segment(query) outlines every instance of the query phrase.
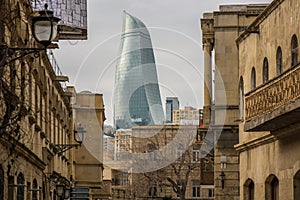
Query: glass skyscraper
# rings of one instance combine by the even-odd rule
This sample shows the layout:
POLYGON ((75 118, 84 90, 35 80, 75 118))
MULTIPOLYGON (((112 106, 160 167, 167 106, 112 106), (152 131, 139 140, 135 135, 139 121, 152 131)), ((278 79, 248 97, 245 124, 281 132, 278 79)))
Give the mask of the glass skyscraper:
POLYGON ((179 102, 177 97, 167 97, 166 102, 166 121, 164 122, 169 123, 173 123, 173 111, 175 110, 179 110, 179 102))
POLYGON ((116 129, 127 129, 132 127, 132 125, 144 125, 163 124, 164 116, 158 82, 155 60, 150 35, 146 27, 143 22, 124 11, 123 16, 123 27, 121 39, 119 56, 117 61, 115 78, 114 99, 114 125, 116 129))

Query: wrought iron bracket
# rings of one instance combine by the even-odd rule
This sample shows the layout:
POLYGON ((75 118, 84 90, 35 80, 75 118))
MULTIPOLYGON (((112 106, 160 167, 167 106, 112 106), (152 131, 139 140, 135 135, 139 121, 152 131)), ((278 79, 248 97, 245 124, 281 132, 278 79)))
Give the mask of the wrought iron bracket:
POLYGON ((77 147, 81 146, 81 143, 77 144, 56 144, 54 147, 54 151, 55 153, 60 155, 61 154, 66 151, 71 150, 69 149, 76 147, 74 148, 79 148, 77 147))
POLYGON ((39 57, 39 52, 42 51, 46 51, 46 48, 29 48, 13 47, 9 47, 6 45, 0 45, 0 53, 2 57, 1 61, 0 62, 0 67, 2 67, 11 63, 14 61, 24 57, 30 54, 34 54, 34 57, 39 57))

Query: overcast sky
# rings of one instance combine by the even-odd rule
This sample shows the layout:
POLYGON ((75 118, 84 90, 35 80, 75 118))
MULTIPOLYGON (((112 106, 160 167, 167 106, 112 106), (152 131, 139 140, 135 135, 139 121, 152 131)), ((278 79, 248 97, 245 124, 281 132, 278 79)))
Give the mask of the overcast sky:
POLYGON ((59 41, 60 49, 54 51, 55 56, 62 72, 70 78, 68 85, 74 85, 77 92, 85 90, 103 94, 106 118, 105 124, 113 124, 112 107, 113 101, 112 97, 114 84, 114 74, 120 41, 120 35, 122 30, 123 14, 124 10, 143 21, 148 28, 151 35, 157 67, 158 76, 163 106, 167 96, 177 96, 180 102, 180 107, 191 106, 198 108, 202 107, 203 103, 203 56, 200 25, 200 19, 204 12, 210 12, 218 9, 219 5, 228 4, 269 3, 271 0, 251 0, 247 1, 239 0, 141 0, 88 0, 88 40, 84 41, 59 41))

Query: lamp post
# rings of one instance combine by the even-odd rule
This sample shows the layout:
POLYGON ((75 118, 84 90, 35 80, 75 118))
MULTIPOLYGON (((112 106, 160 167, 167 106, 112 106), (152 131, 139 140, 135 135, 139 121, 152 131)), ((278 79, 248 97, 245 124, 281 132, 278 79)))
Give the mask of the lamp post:
POLYGON ((1 61, 0 62, 0 67, 2 67, 29 54, 36 53, 40 51, 45 50, 52 42, 57 36, 58 31, 58 22, 61 20, 53 15, 53 11, 48 10, 48 6, 49 5, 45 4, 45 9, 40 11, 39 12, 39 16, 32 17, 32 30, 33 36, 37 42, 41 43, 44 47, 45 48, 38 48, 32 47, 34 48, 20 47, 10 47, 6 45, 0 45, 1 55, 3 57, 1 61))
POLYGON ((221 177, 221 183, 222 189, 224 189, 225 179, 225 174, 223 170, 226 168, 227 158, 226 156, 221 156, 220 160, 221 170, 220 179, 221 177))

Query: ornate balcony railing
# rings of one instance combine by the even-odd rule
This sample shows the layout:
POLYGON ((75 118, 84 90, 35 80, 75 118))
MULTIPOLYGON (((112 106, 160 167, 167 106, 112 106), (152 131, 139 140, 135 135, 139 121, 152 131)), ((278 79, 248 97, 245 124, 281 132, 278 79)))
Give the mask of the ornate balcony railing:
POLYGON ((290 69, 285 72, 279 76, 274 78, 250 92, 245 95, 245 120, 249 121, 266 114, 284 105, 291 103, 300 97, 300 63, 297 66, 290 69))

